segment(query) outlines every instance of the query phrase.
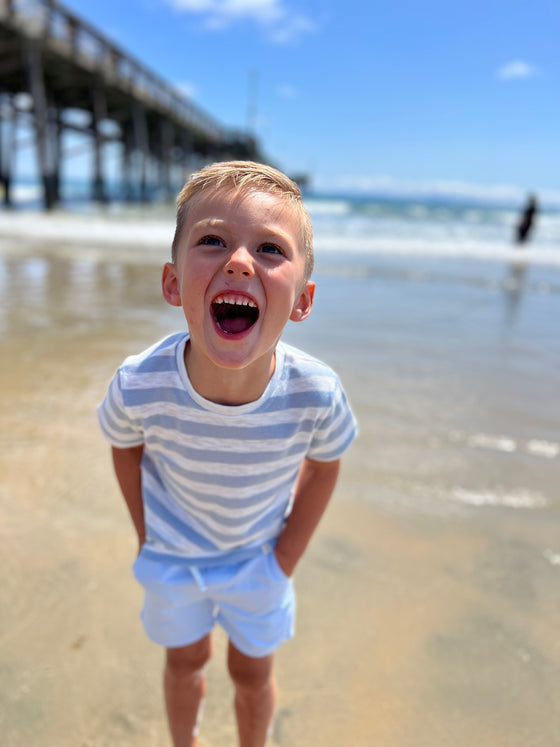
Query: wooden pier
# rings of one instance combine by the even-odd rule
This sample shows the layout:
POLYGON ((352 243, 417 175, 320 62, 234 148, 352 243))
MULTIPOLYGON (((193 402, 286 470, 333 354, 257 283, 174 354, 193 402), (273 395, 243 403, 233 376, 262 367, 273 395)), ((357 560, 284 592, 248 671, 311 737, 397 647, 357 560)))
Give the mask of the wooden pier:
POLYGON ((90 144, 92 162, 91 197, 105 202, 108 198, 104 150, 107 143, 116 142, 120 147, 123 198, 145 200, 155 190, 168 196, 175 190, 172 176, 180 172, 180 182, 195 163, 234 158, 262 160, 255 138, 225 128, 152 71, 147 68, 89 24, 55 0, 0 0, 0 180, 5 204, 10 205, 14 158, 20 145, 18 136, 22 123, 31 127, 46 208, 52 208, 61 197, 61 171, 64 159, 70 156, 65 148, 65 134, 72 131, 82 133, 90 144))

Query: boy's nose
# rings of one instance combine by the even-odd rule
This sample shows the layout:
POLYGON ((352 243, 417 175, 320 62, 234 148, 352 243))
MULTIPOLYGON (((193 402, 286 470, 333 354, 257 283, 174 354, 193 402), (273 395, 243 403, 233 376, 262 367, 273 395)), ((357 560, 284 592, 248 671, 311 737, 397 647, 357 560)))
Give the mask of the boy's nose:
POLYGON ((254 273, 253 261, 250 253, 245 247, 238 247, 233 251, 224 267, 225 274, 243 277, 252 277, 254 273))

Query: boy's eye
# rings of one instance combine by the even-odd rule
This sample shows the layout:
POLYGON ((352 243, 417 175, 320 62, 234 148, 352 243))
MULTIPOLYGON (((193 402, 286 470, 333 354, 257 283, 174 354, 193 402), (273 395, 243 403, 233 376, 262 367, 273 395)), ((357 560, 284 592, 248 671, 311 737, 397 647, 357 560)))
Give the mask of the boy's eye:
POLYGON ((224 244, 223 240, 216 236, 211 235, 205 236, 198 242, 202 245, 219 246, 223 246, 224 244))
POLYGON ((259 252, 264 253, 277 254, 282 255, 283 253, 281 249, 276 245, 267 243, 262 245, 258 250, 259 252))

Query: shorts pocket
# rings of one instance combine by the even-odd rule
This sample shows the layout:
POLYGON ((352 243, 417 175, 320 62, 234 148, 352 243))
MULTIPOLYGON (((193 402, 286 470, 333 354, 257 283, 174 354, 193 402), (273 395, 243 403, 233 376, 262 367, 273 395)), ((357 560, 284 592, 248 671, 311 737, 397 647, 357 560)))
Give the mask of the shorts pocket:
POLYGON ((188 585, 194 583, 193 579, 188 568, 156 560, 145 554, 142 548, 135 560, 132 567, 132 571, 135 578, 146 590, 159 593, 168 587, 188 585))
POLYGON ((282 569, 276 557, 274 550, 269 553, 269 567, 273 578, 286 582, 291 581, 290 577, 288 577, 282 569))
POLYGON ((134 561, 132 566, 132 570, 133 574, 137 581, 138 580, 139 580, 138 574, 140 566, 141 566, 143 562, 142 553, 142 549, 141 547, 140 551, 134 561))

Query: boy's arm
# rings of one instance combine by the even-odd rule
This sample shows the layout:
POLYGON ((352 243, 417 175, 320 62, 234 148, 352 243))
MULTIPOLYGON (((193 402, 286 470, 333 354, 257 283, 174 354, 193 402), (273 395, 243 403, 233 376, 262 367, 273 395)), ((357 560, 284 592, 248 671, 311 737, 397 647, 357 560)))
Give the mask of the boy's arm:
POLYGON ((297 563, 303 554, 327 506, 336 484, 340 466, 340 460, 328 462, 321 462, 309 459, 305 459, 301 466, 296 485, 294 501, 292 511, 287 520, 285 528, 278 540, 275 550, 276 557, 280 566, 286 575, 291 576, 297 563))
POLYGON ((140 468, 144 445, 134 447, 119 449, 112 446, 112 454, 114 467, 118 482, 128 508, 129 513, 137 533, 140 548, 145 540, 145 526, 141 484, 141 473, 140 468))

